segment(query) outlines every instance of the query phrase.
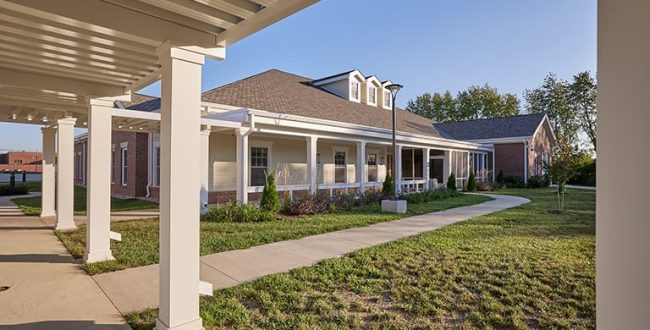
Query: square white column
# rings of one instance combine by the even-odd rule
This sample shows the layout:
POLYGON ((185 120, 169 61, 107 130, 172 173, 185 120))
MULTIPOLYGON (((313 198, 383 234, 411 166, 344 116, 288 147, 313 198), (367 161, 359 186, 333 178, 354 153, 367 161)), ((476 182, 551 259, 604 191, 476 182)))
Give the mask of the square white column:
POLYGON ((55 170, 56 152, 56 129, 49 127, 41 128, 42 132, 42 146, 43 150, 42 169, 42 175, 41 212, 40 217, 50 217, 56 215, 55 206, 56 168, 55 170))
POLYGON ((235 134, 237 138, 236 143, 236 162, 237 160, 236 169, 236 198, 238 202, 244 204, 248 203, 248 165, 249 159, 248 154, 249 144, 247 131, 238 129, 235 134))
POLYGON ((313 194, 317 193, 318 177, 317 151, 317 144, 318 138, 316 137, 310 136, 306 138, 306 143, 307 147, 306 150, 307 158, 308 176, 310 191, 313 194))
POLYGON ((76 118, 66 117, 57 121, 58 127, 57 149, 58 153, 57 166, 57 184, 56 188, 57 194, 57 215, 56 230, 66 230, 76 228, 73 217, 74 217, 74 126, 76 122, 76 118))
POLYGON ((423 148, 423 177, 425 181, 424 187, 424 191, 429 191, 430 185, 429 186, 430 174, 429 170, 430 162, 430 148, 423 148))
POLYGON ((201 214, 205 214, 208 210, 209 198, 209 178, 210 164, 209 157, 210 147, 209 143, 211 130, 208 126, 207 128, 202 129, 200 135, 201 143, 200 147, 201 157, 199 164, 199 169, 201 176, 200 204, 200 210, 201 214))
POLYGON ((114 259, 110 249, 111 188, 111 148, 112 118, 111 113, 113 105, 113 100, 97 99, 90 100, 88 123, 88 143, 87 192, 87 222, 85 262, 90 263, 114 259))
POLYGON ((453 154, 451 150, 445 150, 444 152, 443 167, 443 182, 440 183, 446 186, 448 179, 453 170, 452 171, 451 164, 452 166, 451 158, 453 154))
POLYGON ((394 170, 394 176, 393 180, 394 182, 395 190, 397 193, 401 193, 402 187, 401 188, 402 174, 402 146, 400 145, 396 145, 396 155, 394 155, 396 162, 397 166, 394 170))
POLYGON ((202 329, 202 321, 199 315, 199 240, 200 236, 199 207, 200 174, 194 164, 201 159, 200 144, 201 70, 205 56, 186 50, 165 45, 159 49, 161 69, 161 127, 160 142, 161 148, 160 181, 160 255, 159 314, 155 324, 157 330, 178 329, 189 330, 202 329))
POLYGON ((357 172, 357 180, 360 184, 359 193, 365 193, 366 189, 366 183, 367 179, 366 174, 366 141, 360 141, 356 143, 357 147, 357 166, 356 164, 357 172))

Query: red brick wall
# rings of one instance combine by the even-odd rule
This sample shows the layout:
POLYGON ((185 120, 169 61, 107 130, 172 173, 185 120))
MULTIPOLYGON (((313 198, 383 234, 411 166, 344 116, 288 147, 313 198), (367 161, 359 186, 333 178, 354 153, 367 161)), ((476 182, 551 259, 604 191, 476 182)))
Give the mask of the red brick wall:
POLYGON ((495 162, 496 164, 495 169, 497 174, 502 170, 505 177, 511 176, 523 178, 524 176, 524 144, 522 143, 495 144, 495 162))
POLYGON ((550 131, 544 125, 544 129, 540 129, 540 131, 534 136, 530 146, 529 157, 529 176, 537 175, 541 173, 542 162, 541 162, 543 154, 548 154, 549 160, 551 162, 552 149, 552 145, 550 137, 550 131), (537 167, 538 173, 535 173, 535 163, 536 159, 539 162, 537 167))
POLYGON ((73 160, 74 168, 74 181, 75 185, 79 185, 82 186, 86 184, 87 166, 87 139, 79 142, 75 142, 74 149, 74 162, 73 160), (82 159, 81 172, 78 163, 78 156, 80 152, 82 159))
POLYGON ((38 152, 10 151, 10 152, 0 155, 0 170, 19 170, 23 171, 40 173, 42 169, 41 167, 42 161, 42 153, 38 152))

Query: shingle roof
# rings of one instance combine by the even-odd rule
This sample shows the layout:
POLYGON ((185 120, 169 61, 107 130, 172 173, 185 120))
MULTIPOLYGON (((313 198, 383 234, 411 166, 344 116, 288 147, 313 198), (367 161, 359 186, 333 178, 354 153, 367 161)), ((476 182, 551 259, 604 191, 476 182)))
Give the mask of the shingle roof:
POLYGON ((486 119, 482 119, 461 121, 435 123, 434 126, 445 138, 461 140, 475 140, 517 137, 532 136, 539 126, 546 113, 538 113, 536 114, 520 115, 516 116, 486 119))
POLYGON ((115 102, 117 103, 119 102, 124 108, 128 109, 132 106, 140 104, 158 98, 151 96, 147 95, 138 93, 133 93, 131 96, 131 102, 119 101, 115 102))
MULTIPOLYGON (((307 78, 273 69, 211 90, 203 94, 203 101, 234 106, 268 111, 273 112, 348 123, 388 129, 392 128, 392 112, 379 107, 375 107, 347 100, 318 87, 312 85, 313 79, 307 78)), ((398 110, 398 131, 441 137, 431 120, 402 110, 398 110)))

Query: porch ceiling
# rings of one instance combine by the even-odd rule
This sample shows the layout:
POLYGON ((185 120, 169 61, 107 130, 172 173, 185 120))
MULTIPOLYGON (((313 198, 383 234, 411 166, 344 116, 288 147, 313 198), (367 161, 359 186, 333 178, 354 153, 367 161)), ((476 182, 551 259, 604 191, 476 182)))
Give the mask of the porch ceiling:
POLYGON ((110 97, 128 94, 159 79, 160 66, 157 51, 164 43, 185 47, 217 59, 224 57, 225 47, 316 2, 317 0, 64 0, 51 1, 33 0, 0 0, 0 121, 35 123, 34 118, 46 116, 48 121, 63 117, 67 113, 81 119, 87 113, 87 97, 110 97), (26 120, 30 113, 32 120, 26 120))

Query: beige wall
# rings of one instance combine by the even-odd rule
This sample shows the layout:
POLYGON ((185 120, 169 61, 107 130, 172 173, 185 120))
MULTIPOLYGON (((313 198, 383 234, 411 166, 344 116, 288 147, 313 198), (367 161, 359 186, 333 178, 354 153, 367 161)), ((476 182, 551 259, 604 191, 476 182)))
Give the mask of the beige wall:
POLYGON ((596 242, 596 290, 597 328, 605 330, 612 329, 647 329, 650 306, 650 257, 650 212, 647 207, 650 187, 648 140, 648 125, 650 121, 650 37, 650 0, 599 0, 598 5, 598 140, 596 242))

